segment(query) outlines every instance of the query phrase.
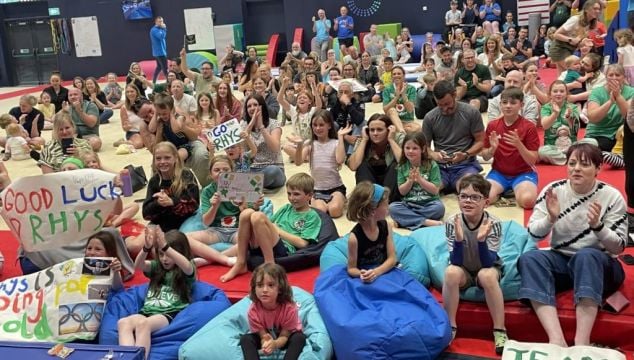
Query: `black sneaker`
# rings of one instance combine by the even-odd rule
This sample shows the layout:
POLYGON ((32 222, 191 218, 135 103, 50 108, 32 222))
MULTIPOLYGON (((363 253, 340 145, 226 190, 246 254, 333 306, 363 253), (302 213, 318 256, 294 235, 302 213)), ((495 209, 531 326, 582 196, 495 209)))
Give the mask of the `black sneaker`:
POLYGON ((30 157, 36 161, 39 161, 41 157, 40 153, 39 152, 35 150, 31 150, 29 154, 30 154, 30 157))

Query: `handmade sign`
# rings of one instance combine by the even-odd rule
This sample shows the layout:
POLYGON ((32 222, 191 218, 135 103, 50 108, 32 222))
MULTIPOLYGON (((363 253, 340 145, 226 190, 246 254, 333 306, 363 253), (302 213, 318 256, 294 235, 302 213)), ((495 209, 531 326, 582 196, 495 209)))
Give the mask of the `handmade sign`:
POLYGON ((347 82, 351 84, 353 92, 363 92, 368 90, 367 86, 363 85, 362 83, 355 79, 343 79, 341 80, 329 80, 328 83, 331 86, 337 91, 339 91, 339 87, 342 82, 347 82))
POLYGON ((609 349, 586 346, 576 346, 564 348, 556 345, 543 343, 525 343, 512 340, 508 340, 505 345, 502 360, 549 360, 553 359, 562 360, 566 359, 573 360, 579 359, 588 360, 624 360, 627 358, 622 353, 615 350, 609 349))
POLYGON ((253 203, 259 200, 262 195, 263 183, 263 174, 259 173, 221 173, 218 179, 218 191, 221 201, 226 201, 239 202, 243 201, 253 203))
POLYGON ((115 175, 104 171, 91 169, 84 169, 50 174, 19 178, 8 186, 0 195, 3 204, 0 214, 24 249, 30 252, 50 249, 72 243, 88 236, 100 230, 108 216, 113 210, 116 202, 122 191, 113 184, 115 175))
POLYGON ((238 120, 234 118, 219 125, 207 131, 207 137, 210 142, 214 144, 216 150, 222 150, 228 147, 239 143, 244 140, 240 136, 242 129, 239 124, 238 120))
POLYGON ((14 341, 65 342, 78 339, 91 340, 97 335, 106 301, 113 282, 113 275, 109 268, 113 258, 77 258, 53 266, 39 272, 24 276, 8 279, 0 283, 0 340, 14 341))

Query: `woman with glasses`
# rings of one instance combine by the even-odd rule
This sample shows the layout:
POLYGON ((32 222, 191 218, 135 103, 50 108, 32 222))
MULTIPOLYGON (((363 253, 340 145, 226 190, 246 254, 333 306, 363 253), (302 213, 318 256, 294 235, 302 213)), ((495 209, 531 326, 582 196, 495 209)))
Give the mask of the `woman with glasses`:
POLYGON ((618 190, 596 178, 602 165, 602 153, 598 147, 585 143, 578 143, 571 146, 567 153, 567 178, 550 183, 541 191, 528 224, 528 233, 537 241, 550 237, 550 248, 546 250, 532 250, 520 256, 518 266, 521 277, 520 298, 529 301, 546 333, 550 343, 566 347, 567 343, 558 319, 555 292, 573 288, 576 307, 576 331, 573 345, 590 345, 592 328, 603 299, 618 290, 624 280, 623 269, 617 257, 624 250, 627 232, 626 211, 625 201, 618 190))

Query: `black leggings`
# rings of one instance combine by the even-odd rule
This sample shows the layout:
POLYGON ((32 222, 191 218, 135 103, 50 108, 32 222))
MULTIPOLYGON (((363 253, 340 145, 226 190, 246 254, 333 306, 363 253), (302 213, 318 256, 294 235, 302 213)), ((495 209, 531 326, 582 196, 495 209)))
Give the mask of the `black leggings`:
MULTIPOLYGON (((240 345, 242 349, 245 360, 252 360, 254 359, 259 360, 260 358, 258 351, 261 347, 261 339, 258 333, 249 333, 240 336, 240 345)), ((306 343, 306 336, 300 331, 292 333, 289 337, 284 349, 287 349, 283 360, 294 360, 298 359, 306 343)))
POLYGON ((167 57, 163 56, 157 56, 159 57, 155 57, 156 63, 156 67, 153 76, 153 83, 156 83, 158 76, 162 70, 163 74, 164 73, 166 79, 167 79, 168 67, 167 61, 167 57))
POLYGON ((387 167, 386 171, 380 174, 373 168, 369 165, 367 160, 363 160, 361 164, 355 173, 356 183, 367 181, 381 185, 390 189, 390 194, 389 203, 400 200, 400 195, 398 191, 396 165, 396 161, 393 161, 391 165, 387 167))
MULTIPOLYGON (((599 147, 602 151, 611 152, 613 148, 616 143, 616 139, 611 139, 607 137, 600 136, 596 136, 592 138, 597 141, 599 147)), ((624 156, 625 154, 625 147, 624 150, 624 156)))

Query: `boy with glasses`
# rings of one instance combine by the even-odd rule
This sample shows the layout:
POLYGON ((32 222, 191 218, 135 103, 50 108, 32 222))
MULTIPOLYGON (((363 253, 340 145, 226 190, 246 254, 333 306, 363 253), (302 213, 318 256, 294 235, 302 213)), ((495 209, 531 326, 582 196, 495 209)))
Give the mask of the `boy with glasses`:
POLYGON ((443 303, 452 327, 452 341, 457 331, 456 315, 459 302, 459 291, 475 285, 483 289, 488 307, 493 321, 493 331, 496 354, 502 354, 507 338, 504 322, 504 300, 499 283, 502 273, 502 262, 498 255, 502 234, 500 221, 485 210, 489 203, 490 184, 485 178, 478 174, 469 174, 461 179, 458 186, 458 196, 460 212, 448 218, 445 222, 445 229, 449 252, 449 264, 446 270, 442 289, 443 303))

